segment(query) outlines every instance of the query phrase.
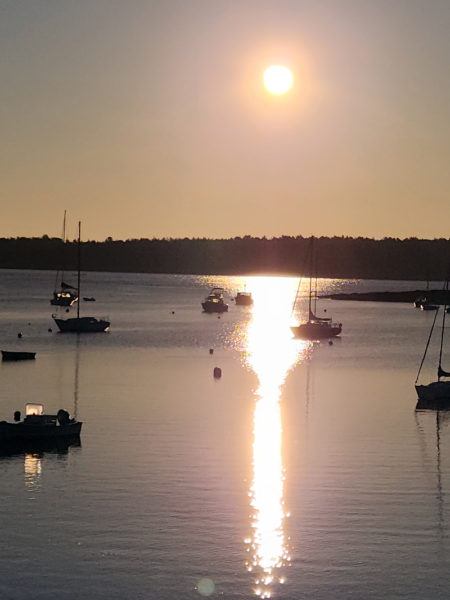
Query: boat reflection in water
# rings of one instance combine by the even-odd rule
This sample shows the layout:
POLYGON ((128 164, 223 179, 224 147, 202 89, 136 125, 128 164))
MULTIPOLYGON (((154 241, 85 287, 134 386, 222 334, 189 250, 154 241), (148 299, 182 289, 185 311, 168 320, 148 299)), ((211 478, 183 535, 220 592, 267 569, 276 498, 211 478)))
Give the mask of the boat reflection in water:
POLYGON ((250 556, 246 568, 254 575, 255 595, 264 598, 270 598, 276 585, 284 582, 285 576, 283 569, 290 561, 289 549, 284 528, 286 514, 283 500, 284 474, 282 455, 282 421, 280 403, 282 386, 290 369, 297 363, 306 358, 312 346, 310 342, 292 339, 290 328, 292 305, 296 294, 297 280, 293 278, 253 277, 246 281, 247 289, 251 291, 254 301, 252 318, 242 340, 244 347, 246 364, 257 375, 259 384, 255 394, 253 441, 253 466, 252 485, 249 491, 252 510, 252 535, 245 540, 250 556))

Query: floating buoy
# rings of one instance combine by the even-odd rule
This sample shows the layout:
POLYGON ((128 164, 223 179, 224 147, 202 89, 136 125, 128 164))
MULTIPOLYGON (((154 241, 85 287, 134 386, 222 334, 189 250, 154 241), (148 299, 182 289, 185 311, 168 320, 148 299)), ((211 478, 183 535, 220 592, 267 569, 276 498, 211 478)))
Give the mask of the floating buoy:
POLYGON ((52 328, 48 328, 48 332, 52 332, 52 328))
POLYGON ((175 313, 175 311, 172 311, 172 315, 176 314, 175 313))
POLYGON ((333 345, 333 341, 331 340, 329 340, 328 343, 330 346, 333 345))
POLYGON ((220 378, 222 374, 222 372, 221 368, 217 367, 215 367, 213 372, 214 376, 214 378, 220 378))
POLYGON ((28 322, 28 326, 31 326, 31 322, 28 322))
POLYGON ((214 352, 214 349, 212 348, 209 349, 209 353, 211 356, 214 352))
POLYGON ((22 338, 22 333, 20 332, 18 332, 17 336, 18 338, 22 338))
POLYGON ((69 308, 66 308, 65 312, 67 313, 71 312, 69 310, 69 308))
POLYGON ((219 314, 218 319, 220 319, 221 318, 219 314))

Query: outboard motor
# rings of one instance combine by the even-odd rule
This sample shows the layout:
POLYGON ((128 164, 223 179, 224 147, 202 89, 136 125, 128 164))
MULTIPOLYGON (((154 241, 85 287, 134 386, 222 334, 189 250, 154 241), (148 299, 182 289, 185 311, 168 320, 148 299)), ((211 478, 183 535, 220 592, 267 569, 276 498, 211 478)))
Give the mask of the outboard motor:
POLYGON ((19 422, 21 419, 21 412, 19 411, 15 411, 14 414, 14 420, 15 422, 19 422))
POLYGON ((57 414, 57 419, 60 425, 64 425, 68 423, 70 419, 70 415, 69 414, 66 410, 62 409, 60 409, 57 414))

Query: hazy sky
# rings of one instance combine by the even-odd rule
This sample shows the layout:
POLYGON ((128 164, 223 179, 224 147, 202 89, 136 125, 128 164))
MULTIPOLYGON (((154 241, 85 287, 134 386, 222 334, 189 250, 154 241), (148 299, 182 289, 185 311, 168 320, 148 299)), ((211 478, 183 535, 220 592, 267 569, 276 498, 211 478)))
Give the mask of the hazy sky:
POLYGON ((227 237, 239 235, 334 235, 450 237, 450 0, 0 0, 0 198, 2 209, 0 236, 60 234, 64 209, 68 209, 69 235, 74 237, 78 218, 83 221, 84 236, 93 239, 155 237, 227 237), (262 73, 269 64, 284 64, 293 70, 295 81, 292 91, 281 97, 271 96, 263 87, 262 73))

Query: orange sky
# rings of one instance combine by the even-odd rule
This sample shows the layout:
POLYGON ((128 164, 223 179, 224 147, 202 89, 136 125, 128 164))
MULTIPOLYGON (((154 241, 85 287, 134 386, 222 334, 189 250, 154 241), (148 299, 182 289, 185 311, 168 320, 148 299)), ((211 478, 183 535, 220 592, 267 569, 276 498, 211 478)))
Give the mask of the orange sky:
POLYGON ((450 218, 450 126, 448 116, 450 101, 450 4, 445 0, 334 0, 312 1, 146 0, 38 0, 6 0, 1 4, 0 39, 2 97, 0 107, 0 198, 2 205, 0 236, 60 234, 64 208, 68 210, 68 234, 74 238, 77 220, 82 219, 84 236, 93 239, 155 237, 229 237, 239 235, 335 235, 447 237, 450 218), (270 96, 263 86, 263 69, 272 63, 289 65, 295 76, 294 88, 283 97, 270 96))

